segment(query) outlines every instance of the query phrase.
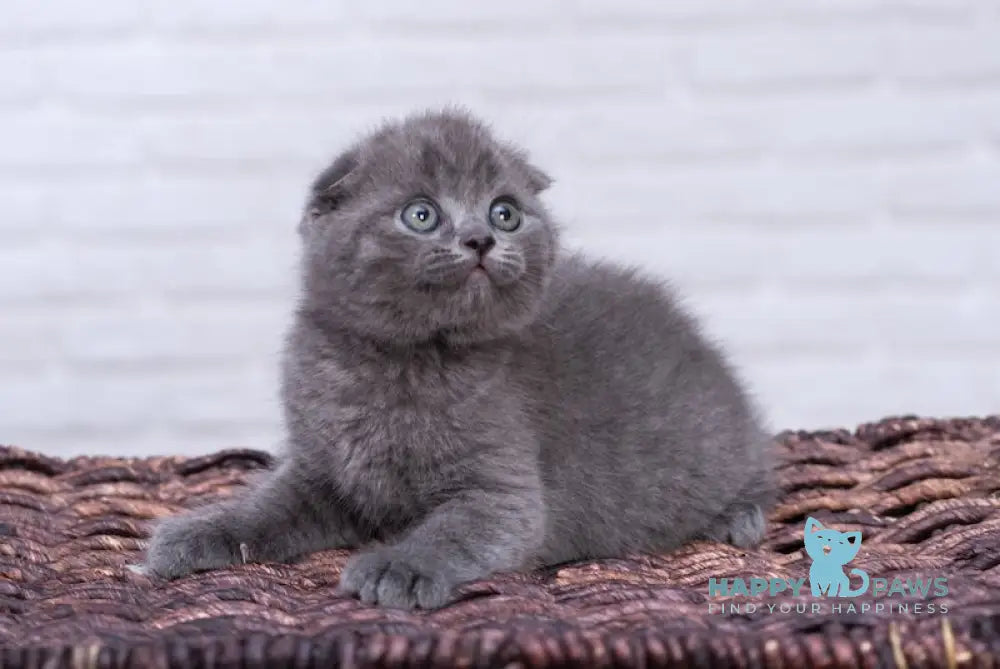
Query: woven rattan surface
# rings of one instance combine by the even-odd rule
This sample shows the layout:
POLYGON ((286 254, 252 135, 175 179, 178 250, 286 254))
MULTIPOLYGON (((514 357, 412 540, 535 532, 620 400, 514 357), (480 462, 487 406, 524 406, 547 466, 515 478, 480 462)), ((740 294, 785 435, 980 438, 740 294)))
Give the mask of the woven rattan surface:
POLYGON ((125 566, 139 561, 151 519, 236 492, 269 459, 256 451, 229 451, 206 457, 134 459, 97 458, 55 459, 15 448, 0 448, 0 667, 225 666, 601 666, 1000 666, 1000 417, 982 419, 888 419, 850 431, 786 432, 780 436, 782 498, 770 514, 767 538, 760 549, 745 551, 714 543, 699 542, 672 553, 567 565, 539 573, 504 575, 467 586, 462 601, 437 612, 409 612, 368 607, 333 592, 347 552, 327 551, 296 565, 244 565, 164 583, 133 573, 125 566), (709 578, 806 578, 810 562, 803 549, 803 524, 809 515, 839 530, 863 530, 863 547, 848 567, 863 568, 874 578, 947 578, 948 595, 934 600, 905 595, 819 600, 807 591, 750 597, 709 595, 709 578), (740 604, 739 612, 718 613, 723 604, 740 604), (896 611, 898 602, 909 602, 908 613, 896 611))

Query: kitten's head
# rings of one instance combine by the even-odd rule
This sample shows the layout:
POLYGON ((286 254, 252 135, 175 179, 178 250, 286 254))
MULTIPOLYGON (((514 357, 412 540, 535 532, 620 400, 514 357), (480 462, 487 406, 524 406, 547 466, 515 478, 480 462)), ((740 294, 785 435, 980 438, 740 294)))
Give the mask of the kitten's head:
POLYGON ((842 532, 824 527, 820 522, 810 516, 806 522, 804 532, 804 541, 806 552, 813 560, 843 565, 855 557, 861 545, 862 539, 862 533, 858 531, 848 532, 842 532))
POLYGON ((529 163, 524 153, 495 139, 486 127, 462 112, 448 111, 412 116, 383 126, 338 157, 315 181, 300 229, 304 242, 305 301, 308 308, 353 331, 390 343, 407 344, 441 337, 453 342, 483 342, 524 327, 532 320, 545 289, 556 254, 557 234, 538 195, 550 185, 550 178, 529 163))

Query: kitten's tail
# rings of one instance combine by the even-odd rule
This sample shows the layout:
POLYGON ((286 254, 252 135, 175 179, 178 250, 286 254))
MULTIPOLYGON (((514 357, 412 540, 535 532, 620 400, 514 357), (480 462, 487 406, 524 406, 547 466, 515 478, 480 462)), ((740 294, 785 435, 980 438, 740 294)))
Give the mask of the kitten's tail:
POLYGON ((857 589, 849 589, 845 596, 852 597, 859 596, 867 591, 870 583, 869 575, 864 570, 857 568, 853 568, 850 572, 851 574, 860 576, 862 580, 861 586, 857 589))

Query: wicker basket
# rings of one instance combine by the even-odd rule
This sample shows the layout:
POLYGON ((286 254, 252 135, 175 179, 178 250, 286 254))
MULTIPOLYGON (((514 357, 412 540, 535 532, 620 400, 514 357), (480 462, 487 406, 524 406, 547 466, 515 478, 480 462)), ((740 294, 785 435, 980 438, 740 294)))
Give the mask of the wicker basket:
POLYGON ((1000 667, 1000 417, 981 419, 888 419, 851 430, 782 433, 781 496, 771 514, 765 545, 751 552, 702 541, 672 553, 567 565, 537 573, 503 575, 464 587, 462 600, 440 611, 412 612, 368 607, 333 592, 348 553, 328 550, 296 565, 244 565, 163 583, 133 573, 125 566, 139 561, 151 519, 236 492, 253 471, 268 465, 268 456, 254 451, 230 451, 200 458, 78 458, 65 461, 14 448, 0 448, 0 667, 14 667, 507 666, 1000 667), (803 549, 803 523, 809 515, 840 530, 863 530, 863 546, 849 566, 864 569, 874 580, 947 578, 948 595, 935 598, 904 594, 816 599, 808 591, 745 596, 709 594, 709 579, 807 578, 810 561, 803 549))

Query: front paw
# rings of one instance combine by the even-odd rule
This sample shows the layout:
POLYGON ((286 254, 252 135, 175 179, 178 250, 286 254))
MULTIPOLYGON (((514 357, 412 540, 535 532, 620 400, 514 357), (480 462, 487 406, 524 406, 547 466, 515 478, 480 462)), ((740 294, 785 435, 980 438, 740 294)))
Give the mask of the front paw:
POLYGON ((356 596, 364 603, 409 609, 417 608, 428 609, 438 609, 453 600, 453 590, 459 584, 444 566, 447 561, 418 559, 397 548, 389 546, 377 548, 357 554, 349 560, 341 575, 339 588, 341 592, 356 596))
POLYGON ((168 579, 174 579, 193 572, 211 570, 246 561, 246 547, 234 540, 217 519, 209 516, 190 515, 167 518, 155 526, 147 553, 146 560, 140 571, 168 579))

